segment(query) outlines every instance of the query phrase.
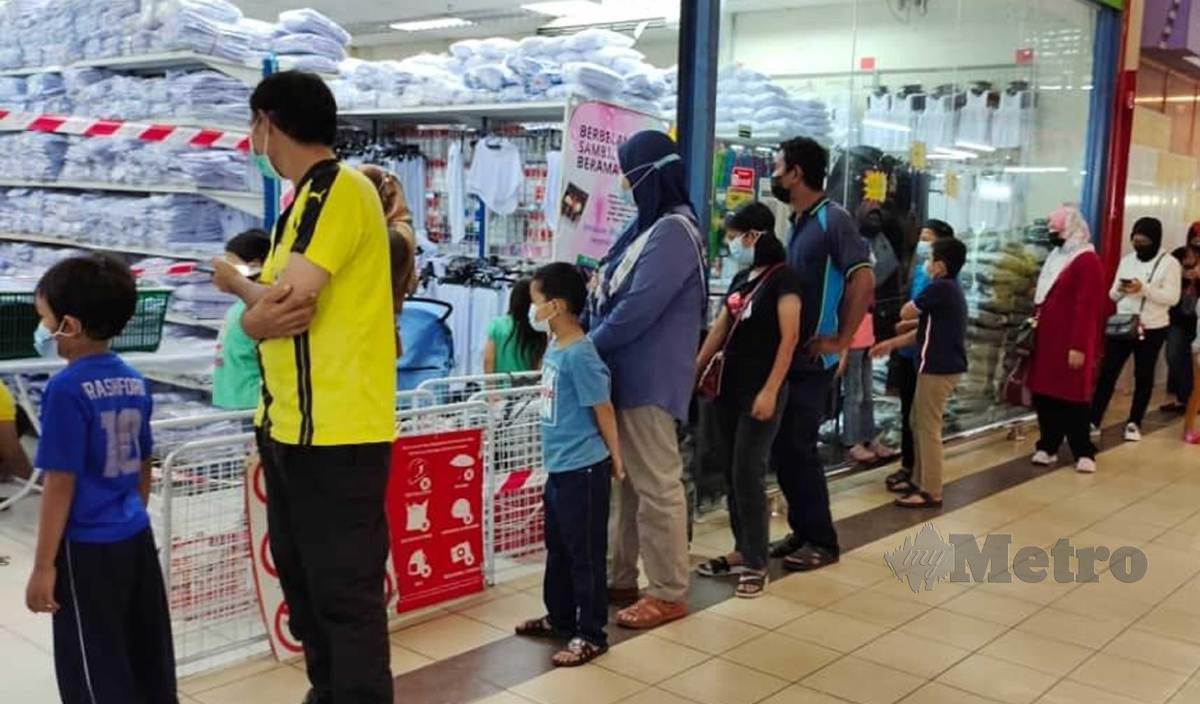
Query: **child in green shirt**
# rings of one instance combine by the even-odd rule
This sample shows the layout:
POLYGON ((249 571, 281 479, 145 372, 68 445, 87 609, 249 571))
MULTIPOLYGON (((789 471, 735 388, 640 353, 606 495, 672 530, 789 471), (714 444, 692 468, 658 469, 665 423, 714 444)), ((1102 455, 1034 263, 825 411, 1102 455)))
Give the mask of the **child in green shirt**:
MULTIPOLYGON (((228 311, 222 331, 218 338, 213 383, 213 404, 220 408, 232 410, 254 409, 258 405, 261 383, 261 371, 257 354, 257 343, 243 332, 241 320, 247 306, 239 299, 228 311)), ((269 235, 261 229, 250 229, 236 236, 226 243, 226 258, 238 264, 244 264, 252 270, 260 269, 269 252, 271 244, 269 235)))
POLYGON ((546 348, 547 340, 544 334, 536 332, 529 323, 528 314, 531 304, 530 279, 522 279, 514 284, 509 300, 509 313, 493 320, 488 329, 484 360, 484 373, 512 373, 534 371, 540 368, 542 356, 546 348))

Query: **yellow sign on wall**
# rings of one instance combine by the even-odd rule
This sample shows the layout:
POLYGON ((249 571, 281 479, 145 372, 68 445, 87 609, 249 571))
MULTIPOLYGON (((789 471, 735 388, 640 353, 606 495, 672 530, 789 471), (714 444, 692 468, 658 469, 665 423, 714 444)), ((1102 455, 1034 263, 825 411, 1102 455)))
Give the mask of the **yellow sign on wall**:
POLYGON ((925 169, 927 162, 927 150, 926 145, 923 141, 915 140, 910 144, 910 162, 913 167, 917 169, 925 169))
POLYGON ((959 178, 957 172, 950 170, 945 173, 945 180, 944 191, 947 198, 957 198, 959 194, 959 178))

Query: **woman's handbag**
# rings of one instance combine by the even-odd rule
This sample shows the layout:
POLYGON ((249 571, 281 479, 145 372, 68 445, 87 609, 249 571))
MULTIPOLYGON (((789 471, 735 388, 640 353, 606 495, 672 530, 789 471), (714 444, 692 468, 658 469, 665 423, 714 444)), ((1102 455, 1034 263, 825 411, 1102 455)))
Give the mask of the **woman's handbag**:
MULTIPOLYGON (((1131 341, 1143 339, 1144 331, 1140 318, 1146 304, 1146 298, 1143 294, 1138 314, 1118 313, 1111 316, 1106 320, 1105 329, 1105 336, 1110 339, 1131 341)), ((1153 281, 1158 268, 1165 254, 1161 254, 1156 261, 1149 277, 1143 286, 1149 286, 1153 281)))
POLYGON ((760 289, 783 264, 776 264, 762 274, 758 282, 745 298, 727 334, 721 350, 716 353, 701 372, 697 385, 697 392, 701 397, 711 399, 717 398, 721 394, 725 356, 725 352, 733 337, 746 306, 751 305, 760 289))
POLYGON ((1032 356, 1035 344, 1037 323, 1037 317, 1025 320, 1014 334, 1014 341, 1004 360, 1003 367, 1005 374, 999 392, 1000 401, 1010 405, 1026 407, 1032 406, 1032 395, 1028 387, 1028 379, 1032 364, 1032 356))

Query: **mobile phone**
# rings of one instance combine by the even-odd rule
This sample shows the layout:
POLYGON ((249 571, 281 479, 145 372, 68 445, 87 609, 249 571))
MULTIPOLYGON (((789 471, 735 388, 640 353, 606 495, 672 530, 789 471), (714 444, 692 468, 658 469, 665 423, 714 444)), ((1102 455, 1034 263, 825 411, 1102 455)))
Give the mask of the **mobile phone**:
POLYGON ((1124 278, 1119 279, 1119 280, 1121 284, 1126 285, 1130 284, 1134 280, 1125 278, 1124 278))

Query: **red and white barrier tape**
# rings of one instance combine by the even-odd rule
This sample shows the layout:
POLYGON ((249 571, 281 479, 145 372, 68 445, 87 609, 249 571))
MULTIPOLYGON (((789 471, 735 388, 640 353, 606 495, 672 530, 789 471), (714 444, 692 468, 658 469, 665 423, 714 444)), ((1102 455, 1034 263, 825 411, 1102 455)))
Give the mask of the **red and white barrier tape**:
POLYGON ((169 142, 203 148, 221 148, 245 151, 249 150, 249 135, 220 129, 188 127, 166 124, 147 124, 121 120, 107 120, 84 117, 23 113, 0 109, 0 130, 37 131, 96 137, 124 137, 153 142, 169 142))

